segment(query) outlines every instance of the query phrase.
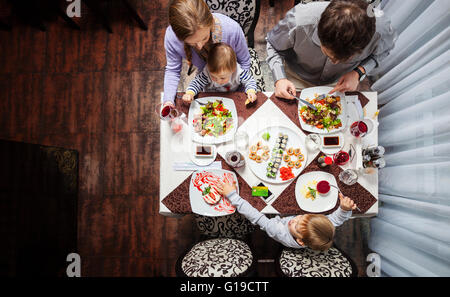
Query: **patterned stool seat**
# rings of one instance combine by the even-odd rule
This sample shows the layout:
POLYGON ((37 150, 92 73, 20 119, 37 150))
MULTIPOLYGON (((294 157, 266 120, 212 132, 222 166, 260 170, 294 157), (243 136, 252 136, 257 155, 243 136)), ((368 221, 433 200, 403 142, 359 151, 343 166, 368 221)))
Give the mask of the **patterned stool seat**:
POLYGON ((337 248, 333 247, 325 252, 314 251, 308 248, 300 249, 284 249, 281 254, 279 261, 280 268, 284 275, 291 277, 350 277, 354 275, 353 266, 351 260, 344 256, 337 248))
POLYGON ((231 277, 242 276, 249 270, 252 265, 253 261, 252 253, 248 245, 242 241, 234 239, 221 238, 204 241, 196 244, 181 260, 181 268, 184 274, 190 277, 231 277))

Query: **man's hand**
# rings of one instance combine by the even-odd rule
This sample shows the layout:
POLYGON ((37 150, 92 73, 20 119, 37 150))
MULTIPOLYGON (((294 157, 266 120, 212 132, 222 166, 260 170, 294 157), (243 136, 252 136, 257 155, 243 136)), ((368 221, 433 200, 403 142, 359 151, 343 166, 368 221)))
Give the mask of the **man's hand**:
POLYGON ((287 79, 279 79, 275 84, 275 96, 277 97, 289 99, 294 99, 294 96, 290 95, 292 94, 296 94, 296 90, 295 86, 292 82, 287 79))
POLYGON ((353 200, 352 200, 348 197, 344 197, 342 193, 339 193, 340 205, 341 209, 345 211, 348 211, 356 209, 357 205, 355 204, 353 200))
POLYGON ((359 84, 359 75, 356 71, 352 71, 345 74, 341 77, 337 83, 337 84, 334 89, 333 89, 328 93, 331 94, 337 92, 355 91, 357 88, 359 84))
POLYGON ((194 97, 192 94, 186 93, 185 93, 182 98, 183 101, 187 103, 191 103, 194 97))
POLYGON ((236 190, 236 182, 233 182, 233 184, 228 183, 224 183, 221 181, 220 181, 216 184, 218 192, 223 196, 226 196, 232 192, 236 190))

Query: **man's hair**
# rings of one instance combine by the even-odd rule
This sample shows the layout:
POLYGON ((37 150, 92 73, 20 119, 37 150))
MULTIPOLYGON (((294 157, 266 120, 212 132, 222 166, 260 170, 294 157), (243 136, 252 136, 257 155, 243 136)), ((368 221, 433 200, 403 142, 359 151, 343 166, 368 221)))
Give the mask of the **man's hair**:
POLYGON ((220 42, 222 43, 217 43, 212 46, 210 50, 208 55, 207 66, 210 73, 219 73, 223 71, 235 72, 237 65, 237 60, 236 55, 233 49, 227 44, 220 42))
POLYGON ((326 216, 322 215, 310 214, 305 214, 301 224, 297 228, 297 232, 301 235, 301 239, 304 244, 310 248, 314 250, 321 251, 325 251, 329 249, 332 245, 335 232, 335 228, 331 222, 326 216))
POLYGON ((367 13, 368 2, 361 0, 333 0, 327 7, 322 14, 318 26, 318 34, 321 44, 326 48, 331 51, 335 59, 344 62, 354 55, 360 53, 370 42, 376 30, 376 22, 374 17, 370 17, 367 13))

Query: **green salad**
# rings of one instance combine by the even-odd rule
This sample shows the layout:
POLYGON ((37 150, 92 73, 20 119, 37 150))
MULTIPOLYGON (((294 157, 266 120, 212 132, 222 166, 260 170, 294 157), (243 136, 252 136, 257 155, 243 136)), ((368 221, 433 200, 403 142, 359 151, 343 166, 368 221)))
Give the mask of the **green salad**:
POLYGON ((209 102, 204 106, 200 106, 201 113, 194 116, 193 123, 194 131, 202 135, 203 136, 207 135, 217 137, 226 134, 233 126, 233 120, 231 112, 225 108, 221 100, 217 100, 214 102, 209 102))

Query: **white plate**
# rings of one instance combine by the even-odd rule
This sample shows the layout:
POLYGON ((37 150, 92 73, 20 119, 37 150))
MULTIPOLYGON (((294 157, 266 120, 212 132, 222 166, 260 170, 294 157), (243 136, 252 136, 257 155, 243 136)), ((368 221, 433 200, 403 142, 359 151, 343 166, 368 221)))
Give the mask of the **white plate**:
POLYGON ((196 143, 192 143, 191 147, 190 156, 191 161, 195 164, 199 166, 207 166, 214 162, 217 156, 217 150, 215 145, 211 145, 212 149, 212 157, 198 157, 195 155, 196 147, 196 146, 200 144, 196 143))
POLYGON ((209 144, 218 144, 226 142, 231 141, 237 129, 238 123, 237 111, 233 100, 229 98, 219 97, 205 97, 203 98, 199 98, 193 101, 190 106, 188 116, 188 124, 190 131, 192 141, 200 143, 209 144), (203 103, 214 102, 217 100, 222 100, 224 107, 230 111, 232 115, 233 123, 233 127, 225 134, 219 137, 209 136, 208 135, 202 136, 198 133, 194 131, 193 124, 194 115, 201 112, 200 106, 196 101, 203 103))
MULTIPOLYGON (((345 98, 345 94, 338 92, 336 92, 330 95, 341 96, 341 113, 337 118, 341 120, 342 126, 338 128, 327 131, 327 129, 320 129, 314 126, 306 124, 301 118, 300 115, 299 110, 303 104, 299 102, 298 105, 298 111, 299 121, 303 130, 314 133, 323 134, 328 134, 335 133, 344 129, 345 129, 348 119, 347 106, 345 98)), ((315 94, 319 95, 326 94, 334 88, 328 87, 314 87, 310 88, 303 89, 300 95, 300 99, 311 100, 315 98, 315 94)))
POLYGON ((344 147, 345 141, 343 133, 339 133, 335 134, 321 134, 320 137, 321 141, 320 150, 324 153, 329 155, 334 154, 338 152, 344 147), (327 137, 325 136, 338 136, 340 145, 338 146, 328 147, 324 147, 323 144, 323 137, 327 137))
POLYGON ((191 178, 189 192, 190 201, 192 212, 200 215, 207 216, 222 216, 231 214, 235 212, 235 208, 231 204, 227 198, 220 198, 219 202, 214 205, 211 205, 205 202, 202 195, 202 191, 208 186, 213 185, 217 178, 224 180, 225 176, 228 175, 228 178, 236 181, 237 193, 239 193, 239 186, 237 181, 237 177, 235 173, 230 171, 215 169, 217 170, 205 170, 197 171, 193 173, 191 178), (208 178, 208 175, 213 177, 208 178))
MULTIPOLYGON (((281 126, 273 126, 261 130, 252 137, 249 143, 249 147, 245 154, 246 162, 249 166, 252 172, 260 179, 266 182, 271 183, 279 184, 289 182, 296 178, 306 166, 308 154, 304 143, 298 134, 289 128, 281 126), (263 145, 269 146, 270 153, 269 151, 270 157, 274 146, 279 133, 287 134, 288 138, 287 145, 284 153, 282 154, 284 155, 287 149, 291 147, 296 148, 300 148, 304 158, 302 162, 302 166, 297 169, 293 168, 292 171, 295 176, 294 178, 289 180, 283 181, 280 176, 280 172, 279 169, 275 178, 270 178, 266 176, 267 170, 267 164, 269 163, 270 159, 266 161, 262 161, 261 163, 257 163, 253 160, 249 159, 249 150, 251 146, 256 144, 258 141, 262 141, 263 145), (263 140, 262 136, 264 132, 269 132, 270 136, 269 141, 263 140)), ((280 167, 287 167, 287 163, 282 160, 280 167)))
POLYGON ((332 185, 337 187, 337 183, 335 177, 328 173, 320 171, 316 171, 302 174, 297 180, 295 190, 296 201, 301 209, 307 212, 314 213, 319 213, 327 211, 335 207, 338 197, 338 189, 331 187, 329 192, 324 195, 317 193, 315 200, 306 197, 302 194, 302 190, 305 185, 308 185, 309 182, 315 181, 319 182, 323 180, 327 181, 332 185))

